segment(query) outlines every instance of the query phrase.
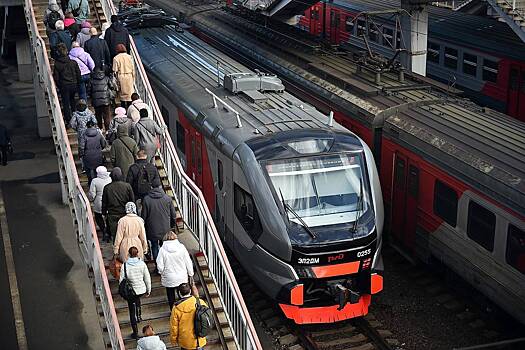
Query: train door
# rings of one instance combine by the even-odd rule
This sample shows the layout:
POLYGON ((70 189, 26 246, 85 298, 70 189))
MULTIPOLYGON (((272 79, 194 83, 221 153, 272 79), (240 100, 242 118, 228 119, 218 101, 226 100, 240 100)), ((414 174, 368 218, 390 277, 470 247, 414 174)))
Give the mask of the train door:
POLYGON ((232 201, 233 197, 232 188, 232 167, 231 160, 224 156, 219 152, 217 152, 217 158, 215 163, 217 175, 215 184, 216 190, 216 221, 218 225, 219 231, 225 241, 231 244, 231 233, 233 230, 233 224, 231 216, 233 204, 232 201))
POLYGON ((203 186, 202 177, 203 168, 202 161, 202 136, 199 132, 192 128, 189 131, 190 155, 188 163, 188 173, 197 186, 202 190, 203 186))
POLYGON ((309 20, 310 26, 310 34, 315 35, 319 35, 320 31, 320 26, 321 24, 319 18, 320 20, 320 15, 321 7, 319 6, 315 6, 310 9, 310 22, 309 20))
POLYGON ((508 101, 507 102, 507 114, 516 118, 520 120, 525 121, 525 68, 522 68, 518 65, 512 64, 510 68, 508 101))
POLYGON ((340 20, 340 12, 337 10, 331 9, 330 12, 330 21, 329 25, 330 31, 330 42, 334 43, 338 43, 339 41, 340 20))
POLYGON ((417 165, 402 155, 396 153, 394 163, 392 197, 392 211, 391 230, 393 235, 404 245, 409 248, 413 248, 417 221, 417 210, 419 190, 419 169, 417 165))

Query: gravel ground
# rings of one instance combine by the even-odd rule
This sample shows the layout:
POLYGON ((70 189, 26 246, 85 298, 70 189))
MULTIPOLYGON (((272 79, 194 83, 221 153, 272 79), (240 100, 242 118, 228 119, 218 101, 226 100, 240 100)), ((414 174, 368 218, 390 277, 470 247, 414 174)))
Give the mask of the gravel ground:
POLYGON ((459 292, 452 290, 445 282, 429 283, 429 280, 439 281, 440 275, 433 274, 429 270, 412 265, 391 248, 385 248, 384 253, 385 262, 384 291, 377 296, 373 297, 371 311, 386 329, 390 330, 400 342, 400 348, 408 350, 417 349, 451 349, 488 343, 506 339, 513 339, 524 334, 524 327, 518 325, 510 318, 505 319, 493 312, 485 312, 469 309, 465 305, 465 301, 459 292), (461 305, 452 310, 445 308, 443 298, 444 293, 450 295, 461 305), (474 317, 464 321, 459 314, 467 310, 473 312, 474 317), (444 291, 437 293, 429 291, 437 286, 442 286, 444 291))

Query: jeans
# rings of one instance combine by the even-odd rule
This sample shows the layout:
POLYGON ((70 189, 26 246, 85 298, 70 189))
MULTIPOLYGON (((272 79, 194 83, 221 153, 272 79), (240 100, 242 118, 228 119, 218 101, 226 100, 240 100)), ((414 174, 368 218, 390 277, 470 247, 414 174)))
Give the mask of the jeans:
POLYGON ((137 333, 137 325, 139 321, 140 318, 141 320, 141 304, 140 297, 143 295, 139 295, 127 301, 130 318, 130 322, 132 326, 134 333, 137 333))
POLYGON ((88 186, 90 186, 93 179, 97 177, 96 169, 92 169, 86 168, 85 169, 88 179, 88 186))
POLYGON ((96 213, 95 211, 95 221, 97 225, 102 233, 103 237, 107 236, 106 235, 106 225, 104 217, 101 213, 96 213))
POLYGON ((74 111, 76 107, 76 94, 79 90, 77 85, 64 85, 59 88, 62 99, 62 103, 64 114, 64 118, 66 123, 70 123, 72 111, 74 111))
POLYGON ((177 291, 177 287, 166 287, 166 292, 168 300, 170 311, 171 311, 176 301, 176 299, 179 299, 177 291))
POLYGON ((8 146, 6 145, 1 145, 0 148, 0 157, 1 163, 3 166, 7 165, 7 160, 8 160, 7 156, 7 152, 8 146))
POLYGON ((87 88, 90 78, 90 74, 86 74, 81 76, 81 81, 79 91, 79 98, 84 100, 87 101, 87 88))
POLYGON ((99 129, 103 130, 101 129, 109 130, 109 125, 112 118, 111 114, 110 105, 103 105, 105 106, 101 106, 95 107, 95 113, 99 129))
POLYGON ((151 252, 153 260, 155 260, 155 262, 158 255, 160 247, 162 244, 162 240, 150 240, 151 244, 151 252))

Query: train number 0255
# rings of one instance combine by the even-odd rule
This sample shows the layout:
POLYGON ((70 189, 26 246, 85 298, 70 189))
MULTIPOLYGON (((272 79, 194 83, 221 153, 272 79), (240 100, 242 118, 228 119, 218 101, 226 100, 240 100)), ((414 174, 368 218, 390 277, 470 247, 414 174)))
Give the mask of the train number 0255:
POLYGON ((357 257, 363 257, 370 254, 371 253, 371 249, 365 249, 367 250, 360 251, 357 253, 357 257))
POLYGON ((315 264, 320 262, 320 259, 318 258, 298 258, 298 263, 301 264, 315 264))

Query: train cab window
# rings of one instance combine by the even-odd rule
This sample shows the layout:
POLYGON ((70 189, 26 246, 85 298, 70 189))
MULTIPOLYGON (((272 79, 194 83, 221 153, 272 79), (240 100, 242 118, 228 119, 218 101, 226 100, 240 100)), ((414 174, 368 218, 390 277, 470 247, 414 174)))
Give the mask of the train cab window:
POLYGON ((470 54, 466 53, 463 53, 463 72, 468 75, 475 76, 477 75, 477 56, 475 55, 470 54))
POLYGON ((432 62, 438 64, 440 63, 440 53, 441 49, 439 44, 435 43, 429 41, 428 44, 427 56, 427 60, 428 62, 432 62))
POLYGON ((525 274, 525 231, 521 230, 515 226, 509 223, 508 229, 507 240, 506 255, 506 259, 507 263, 516 269, 523 274, 525 274))
POLYGON ((445 47, 444 63, 445 67, 455 70, 457 69, 458 57, 458 50, 449 47, 445 47))
POLYGON ((389 46, 393 45, 393 29, 384 27, 386 28, 383 29, 383 37, 384 35, 383 41, 383 45, 385 46, 389 46))
POLYGON ((496 217, 495 214, 475 202, 471 201, 469 204, 468 212, 467 235, 470 238, 487 250, 493 252, 496 221, 496 217))
POLYGON ((482 77, 484 81, 487 81, 495 83, 497 82, 498 70, 498 62, 488 59, 484 58, 483 61, 483 72, 482 77))
POLYGON ((450 187, 444 183, 436 179, 434 190, 434 199, 433 208, 434 214, 441 218, 447 223, 453 227, 455 227, 457 222, 457 218, 458 196, 455 190, 450 187))
POLYGON ((218 176, 217 183, 219 190, 222 190, 223 186, 223 165, 221 160, 219 158, 217 161, 217 172, 218 176))
POLYGON ((361 19, 358 19, 357 22, 357 36, 361 36, 366 34, 366 24, 365 20, 361 19))
POLYGON ((251 238, 256 242, 262 232, 262 228, 255 205, 255 204, 251 195, 236 184, 234 186, 234 211, 238 220, 251 238))
POLYGON ((348 33, 353 34, 354 32, 354 24, 355 24, 353 20, 354 18, 350 16, 348 16, 346 17, 345 26, 345 31, 348 33))
POLYGON ((180 152, 184 153, 185 155, 185 130, 178 120, 176 123, 176 145, 180 152))

